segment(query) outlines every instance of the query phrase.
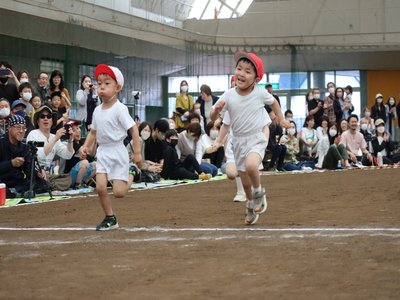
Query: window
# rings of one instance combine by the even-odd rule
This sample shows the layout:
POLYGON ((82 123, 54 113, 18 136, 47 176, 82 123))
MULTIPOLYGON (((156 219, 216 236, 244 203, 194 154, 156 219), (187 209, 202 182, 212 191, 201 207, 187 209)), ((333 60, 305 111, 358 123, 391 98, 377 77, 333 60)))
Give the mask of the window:
POLYGON ((64 63, 62 62, 51 60, 41 60, 40 67, 40 71, 48 73, 50 75, 52 71, 57 70, 59 70, 63 75, 64 73, 64 63))
POLYGON ((273 84, 278 84, 277 89, 282 90, 301 89, 307 89, 308 85, 307 72, 296 72, 294 73, 286 72, 284 73, 270 73, 268 77, 269 77, 269 82, 273 84))

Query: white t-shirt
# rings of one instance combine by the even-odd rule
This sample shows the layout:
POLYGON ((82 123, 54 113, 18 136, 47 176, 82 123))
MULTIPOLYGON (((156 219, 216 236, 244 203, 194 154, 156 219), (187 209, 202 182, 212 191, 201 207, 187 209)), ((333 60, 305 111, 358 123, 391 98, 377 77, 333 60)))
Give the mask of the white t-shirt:
POLYGON ((248 136, 262 131, 263 127, 267 124, 265 121, 267 117, 267 123, 268 125, 271 121, 263 106, 267 105, 272 105, 275 100, 276 99, 263 88, 259 86, 255 86, 252 92, 248 95, 242 96, 237 93, 235 88, 232 88, 225 92, 220 98, 225 101, 225 105, 222 111, 223 115, 227 110, 230 115, 230 123, 233 136, 248 136))
MULTIPOLYGON (((74 155, 74 151, 70 152, 68 150, 67 145, 58 140, 52 149, 46 157, 44 151, 44 147, 38 147, 37 155, 38 161, 40 166, 45 167, 50 167, 50 166, 54 159, 55 155, 57 155, 62 158, 66 159, 70 159, 74 155)), ((27 142, 32 141, 44 142, 44 145, 50 144, 48 143, 55 138, 55 134, 50 134, 49 139, 38 129, 30 131, 27 137, 27 142)))
POLYGON ((107 109, 103 109, 103 104, 95 108, 93 115, 92 126, 90 127, 96 131, 96 135, 97 141, 99 145, 106 144, 110 144, 123 142, 127 135, 127 131, 136 124, 128 112, 128 108, 118 100, 111 107, 107 109))

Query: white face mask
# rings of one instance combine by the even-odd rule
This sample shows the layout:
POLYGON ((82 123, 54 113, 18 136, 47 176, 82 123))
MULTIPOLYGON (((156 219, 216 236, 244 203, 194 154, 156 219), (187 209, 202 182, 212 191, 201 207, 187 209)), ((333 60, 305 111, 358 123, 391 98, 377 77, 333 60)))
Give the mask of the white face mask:
POLYGON ((32 93, 26 92, 25 94, 24 92, 22 96, 23 100, 28 101, 32 98, 32 93))
POLYGON ((378 104, 382 103, 383 99, 382 98, 378 98, 376 101, 378 102, 376 103, 380 103, 378 104))
POLYGON ((8 108, 3 108, 1 109, 0 110, 0 118, 4 118, 10 115, 10 109, 8 108))
POLYGON ((146 141, 150 136, 150 133, 148 132, 143 131, 142 130, 141 135, 142 140, 146 141))
POLYGON ((337 132, 337 130, 332 129, 330 130, 329 131, 329 135, 332 137, 336 136, 337 132))
POLYGON ((389 103, 390 105, 394 105, 395 103, 395 101, 394 100, 390 100, 389 103))
POLYGON ((320 99, 320 94, 314 94, 314 99, 320 99))
POLYGON ((368 129, 368 124, 364 123, 363 124, 362 123, 360 127, 362 131, 363 129, 364 131, 368 129))
POLYGON ((20 81, 21 85, 23 83, 27 83, 30 81, 26 78, 21 78, 20 81))
POLYGON ((380 133, 384 133, 385 131, 385 127, 383 126, 379 126, 377 129, 378 132, 380 133))
POLYGON ((188 90, 188 86, 186 85, 182 85, 181 88, 182 93, 183 92, 187 92, 188 90))
POLYGON ((290 117, 287 117, 286 120, 290 122, 291 121, 294 119, 290 117))
POLYGON ((218 137, 219 131, 217 130, 210 130, 210 138, 214 140, 218 137))
POLYGON ((365 117, 370 117, 371 113, 372 112, 365 112, 365 117))
POLYGON ((336 89, 332 87, 328 89, 328 90, 330 94, 334 94, 335 90, 336 89))
POLYGON ((287 132, 290 136, 294 136, 296 131, 295 130, 294 128, 289 128, 288 130, 287 128, 287 132))

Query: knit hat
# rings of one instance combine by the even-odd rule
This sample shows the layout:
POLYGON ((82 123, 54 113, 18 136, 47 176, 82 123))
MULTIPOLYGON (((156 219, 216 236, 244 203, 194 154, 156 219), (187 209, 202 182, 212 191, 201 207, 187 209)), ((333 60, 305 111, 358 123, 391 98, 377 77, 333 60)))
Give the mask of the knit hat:
POLYGON ((124 78, 121 72, 118 68, 111 66, 109 66, 104 64, 101 64, 97 65, 94 72, 95 78, 97 80, 98 80, 98 76, 102 74, 106 74, 108 75, 115 80, 121 87, 121 90, 124 84, 124 78))
POLYGON ((9 119, 8 117, 8 122, 7 120, 9 126, 12 126, 20 124, 22 125, 26 125, 26 119, 19 115, 12 115, 9 119))
POLYGON ((248 59, 254 66, 256 70, 256 76, 261 80, 264 75, 264 68, 262 59, 253 53, 242 51, 237 51, 234 55, 234 56, 236 63, 241 59, 244 58, 248 59))

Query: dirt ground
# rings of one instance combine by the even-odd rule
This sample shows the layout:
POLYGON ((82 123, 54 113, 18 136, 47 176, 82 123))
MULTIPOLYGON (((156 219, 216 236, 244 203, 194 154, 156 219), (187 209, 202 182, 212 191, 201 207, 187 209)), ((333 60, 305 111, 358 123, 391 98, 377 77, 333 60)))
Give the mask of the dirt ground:
POLYGON ((244 226, 244 203, 232 203, 235 190, 234 182, 224 180, 162 189, 131 191, 125 199, 113 201, 121 228, 110 232, 96 232, 92 229, 104 218, 96 196, 0 209, 0 299, 285 299, 400 299, 400 169, 380 169, 269 176, 261 176, 269 196, 268 209, 255 226, 244 226))

